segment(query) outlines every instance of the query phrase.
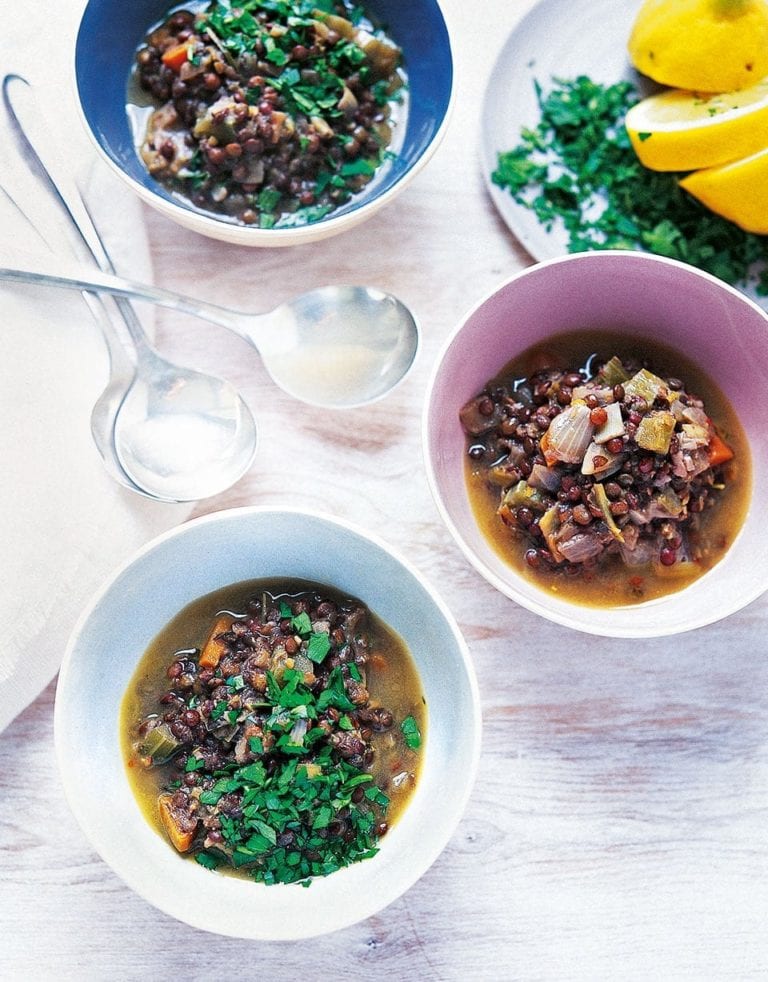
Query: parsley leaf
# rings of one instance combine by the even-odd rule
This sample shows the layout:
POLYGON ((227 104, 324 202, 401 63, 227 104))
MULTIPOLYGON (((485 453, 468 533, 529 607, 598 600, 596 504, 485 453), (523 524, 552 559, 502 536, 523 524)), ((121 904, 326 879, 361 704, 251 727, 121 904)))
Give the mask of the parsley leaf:
POLYGON ((292 618, 291 625, 297 634, 304 636, 309 634, 312 628, 309 616, 306 612, 302 612, 302 613, 292 618))
POLYGON ((320 694, 316 701, 318 711, 322 711, 330 707, 342 710, 354 710, 355 706, 347 695, 343 677, 340 668, 336 667, 330 673, 326 687, 320 694))
POLYGON ((535 127, 521 130, 519 145, 499 154, 492 179, 495 184, 506 189, 517 203, 531 210, 548 231, 559 225, 565 230, 570 253, 599 249, 643 249, 695 265, 736 286, 755 283, 759 294, 768 294, 768 239, 747 232, 708 210, 679 187, 679 174, 648 171, 635 155, 624 126, 625 113, 638 101, 638 94, 628 81, 606 86, 583 75, 571 80, 555 79, 547 93, 535 82, 541 117, 535 127))
POLYGON ((313 632, 309 638, 307 650, 307 657, 312 661, 316 663, 321 663, 331 649, 331 642, 328 634, 324 632, 313 632))
POLYGON ((401 728, 406 745, 412 749, 419 749, 421 745, 421 734, 414 716, 408 716, 401 722, 401 728))
POLYGON ((199 864, 207 869, 212 870, 216 869, 220 864, 220 860, 210 852, 200 851, 195 854, 195 859, 199 864))

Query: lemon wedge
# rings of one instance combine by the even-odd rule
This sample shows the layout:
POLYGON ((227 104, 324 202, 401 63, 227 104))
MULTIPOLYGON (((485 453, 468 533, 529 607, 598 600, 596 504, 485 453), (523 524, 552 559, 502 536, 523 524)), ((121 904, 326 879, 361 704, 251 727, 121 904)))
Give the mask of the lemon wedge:
POLYGON ((768 234, 768 148, 746 158, 722 166, 703 169, 688 175, 680 181, 680 185, 709 209, 739 226, 746 231, 758 234, 768 234))
POLYGON ((633 146, 641 162, 648 168, 661 171, 686 171, 719 165, 748 156, 768 146, 768 79, 748 89, 717 95, 707 95, 681 90, 670 90, 644 99, 631 108, 626 116, 626 128, 633 146))
POLYGON ((645 0, 636 16, 628 46, 631 59, 637 69, 660 83, 673 87, 708 92, 725 92, 751 86, 768 75, 768 3, 764 0, 645 0))

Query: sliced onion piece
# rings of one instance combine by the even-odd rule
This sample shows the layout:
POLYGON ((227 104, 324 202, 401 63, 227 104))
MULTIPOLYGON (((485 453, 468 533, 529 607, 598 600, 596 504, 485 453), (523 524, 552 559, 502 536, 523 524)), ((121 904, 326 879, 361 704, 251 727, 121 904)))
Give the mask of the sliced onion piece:
POLYGON ((583 531, 577 533, 565 541, 558 543, 559 552, 569 563, 580 563, 599 555, 605 549, 595 532, 583 531))
POLYGON ((540 490, 545 490, 555 494, 560 489, 561 473, 555 468, 546 467, 538 462, 532 466, 531 473, 526 481, 529 485, 540 490))
POLYGON ((593 439, 595 443, 602 444, 611 439, 622 436, 625 431, 620 402, 607 403, 604 407, 607 417, 606 421, 595 431, 593 439))
POLYGON ((624 458, 624 454, 613 454, 603 445, 593 442, 588 447, 584 455, 581 471, 583 475, 594 475, 599 479, 617 470, 624 458))
POLYGON ((586 450, 591 441, 594 427, 590 420, 590 410, 585 405, 569 406, 552 420, 540 444, 547 463, 550 467, 558 461, 574 464, 582 461, 586 450))

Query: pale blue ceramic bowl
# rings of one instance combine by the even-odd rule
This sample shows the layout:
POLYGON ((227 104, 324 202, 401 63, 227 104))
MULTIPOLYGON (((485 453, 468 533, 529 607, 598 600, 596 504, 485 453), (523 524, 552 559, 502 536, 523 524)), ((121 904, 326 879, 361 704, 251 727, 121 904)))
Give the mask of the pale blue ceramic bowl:
POLYGON ((173 5, 172 0, 135 0, 131 4, 110 0, 89 0, 81 21, 76 42, 75 67, 77 92, 85 124, 103 157, 143 200, 181 225, 211 237, 239 244, 259 246, 292 245, 324 238, 351 228, 369 217, 399 193, 427 162, 445 133, 452 101, 453 65, 448 31, 437 0, 366 0, 364 7, 375 22, 385 25, 402 50, 409 83, 409 103, 404 133, 397 138, 397 155, 361 193, 322 220, 299 228, 265 230, 237 225, 201 212, 167 190, 148 174, 136 150, 126 108, 127 85, 136 49, 151 26, 160 21, 173 5))
POLYGON ((130 887, 161 910, 202 930, 255 940, 298 940, 341 929, 376 913, 407 890, 439 856, 457 826, 467 802, 479 761, 481 721, 478 689, 467 646, 451 614, 430 584, 382 541, 345 522, 308 510, 250 507, 213 513, 178 526, 147 544, 111 577, 83 614, 67 646, 57 688, 55 722, 57 757, 69 805, 94 848, 130 887), (313 881, 310 889, 281 884, 272 886, 213 873, 181 858, 145 820, 129 786, 121 754, 119 724, 121 699, 142 653, 167 622, 192 601, 222 587, 255 577, 294 577, 326 584, 366 602, 408 645, 420 675, 428 716, 421 772, 414 794, 374 857, 313 881))

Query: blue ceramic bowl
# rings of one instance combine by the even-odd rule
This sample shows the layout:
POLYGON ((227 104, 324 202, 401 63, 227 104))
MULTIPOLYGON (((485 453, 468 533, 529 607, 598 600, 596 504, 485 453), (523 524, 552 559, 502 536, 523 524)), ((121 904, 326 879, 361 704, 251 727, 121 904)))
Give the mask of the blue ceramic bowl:
POLYGON ((81 21, 76 42, 75 67, 78 98, 87 128, 104 158, 144 201, 181 225, 217 239, 245 245, 264 246, 292 245, 324 238, 360 223, 389 201, 412 179, 433 153, 445 131, 452 101, 453 68, 449 34, 437 0, 365 0, 365 9, 374 21, 382 23, 402 50, 409 83, 409 102, 404 134, 400 135, 396 159, 390 161, 362 192, 320 221, 294 228, 262 229, 238 225, 202 212, 170 192, 148 174, 138 154, 126 109, 128 81, 136 49, 150 28, 167 14, 174 0, 134 0, 130 4, 111 0, 89 0, 81 21))

